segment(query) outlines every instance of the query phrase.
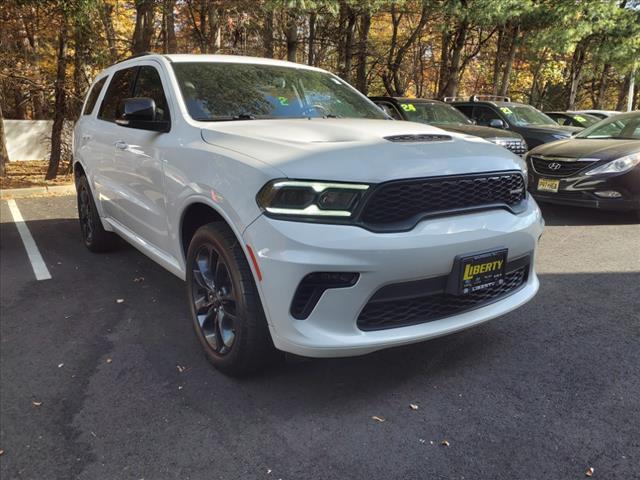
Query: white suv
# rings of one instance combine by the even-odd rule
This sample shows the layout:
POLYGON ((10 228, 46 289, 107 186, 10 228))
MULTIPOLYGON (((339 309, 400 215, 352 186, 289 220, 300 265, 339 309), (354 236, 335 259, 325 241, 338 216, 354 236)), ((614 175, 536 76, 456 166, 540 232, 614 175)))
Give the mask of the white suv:
POLYGON ((447 132, 421 124, 394 121, 343 80, 323 70, 286 62, 244 57, 192 55, 146 55, 119 63, 100 73, 91 89, 75 129, 74 164, 83 241, 92 252, 113 248, 115 233, 171 272, 185 280, 196 334, 213 365, 228 373, 243 373, 264 363, 276 349, 310 357, 351 356, 429 339, 476 325, 521 306, 535 295, 538 288, 533 255, 544 225, 538 207, 526 191, 526 168, 521 159, 504 149, 483 140, 447 132))

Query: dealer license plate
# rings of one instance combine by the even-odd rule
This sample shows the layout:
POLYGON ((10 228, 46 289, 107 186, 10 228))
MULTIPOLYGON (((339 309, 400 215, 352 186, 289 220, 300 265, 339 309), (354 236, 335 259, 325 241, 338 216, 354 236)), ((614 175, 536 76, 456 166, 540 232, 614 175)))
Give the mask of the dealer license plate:
POLYGON ((557 193, 559 188, 559 180, 551 179, 540 178, 538 181, 538 185, 537 187, 538 191, 542 191, 546 192, 557 193))
POLYGON ((458 294, 465 295, 480 291, 504 283, 504 277, 506 265, 507 253, 507 249, 502 249, 484 253, 465 256, 460 257, 458 261, 458 294))

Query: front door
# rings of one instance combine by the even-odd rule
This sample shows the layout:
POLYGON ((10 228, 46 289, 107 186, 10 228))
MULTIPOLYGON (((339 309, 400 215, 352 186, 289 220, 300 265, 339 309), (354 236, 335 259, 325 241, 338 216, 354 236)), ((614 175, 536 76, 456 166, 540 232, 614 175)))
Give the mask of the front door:
MULTIPOLYGON (((166 252, 168 248, 168 225, 166 213, 163 154, 169 136, 165 133, 126 127, 117 125, 118 130, 115 145, 115 165, 122 184, 119 201, 121 209, 119 220, 123 225, 145 241, 166 252)), ((156 120, 170 120, 169 109, 159 70, 153 63, 140 65, 131 97, 141 97, 152 98, 156 103, 156 120)))

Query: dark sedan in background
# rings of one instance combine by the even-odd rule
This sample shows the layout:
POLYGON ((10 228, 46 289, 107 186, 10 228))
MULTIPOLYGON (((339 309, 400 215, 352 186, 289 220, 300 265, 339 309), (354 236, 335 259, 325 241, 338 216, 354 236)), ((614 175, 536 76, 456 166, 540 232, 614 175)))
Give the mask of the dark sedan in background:
POLYGON ((640 220, 640 111, 626 114, 620 114, 598 123, 584 130, 573 138, 539 146, 528 153, 526 159, 529 170, 529 190, 535 198, 543 202, 617 210, 636 211, 640 220))
POLYGON ((566 112, 554 111, 552 112, 543 112, 548 116, 554 120, 560 125, 565 126, 579 127, 584 129, 593 125, 601 120, 599 117, 586 113, 566 112))
POLYGON ((525 154, 528 148, 526 143, 521 135, 512 131, 476 125, 463 114, 449 104, 437 100, 397 97, 380 96, 369 98, 394 119, 410 121, 432 125, 447 131, 477 136, 506 148, 516 154, 521 156, 525 154))

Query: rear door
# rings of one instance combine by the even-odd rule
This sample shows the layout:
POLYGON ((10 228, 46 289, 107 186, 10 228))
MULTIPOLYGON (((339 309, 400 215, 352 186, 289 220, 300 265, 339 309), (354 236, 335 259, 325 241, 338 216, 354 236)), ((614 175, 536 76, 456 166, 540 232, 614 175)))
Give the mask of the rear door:
MULTIPOLYGON (((147 242, 162 250, 167 251, 168 243, 168 227, 165 204, 165 196, 163 143, 167 142, 169 137, 167 133, 134 128, 117 125, 115 163, 120 184, 119 203, 121 209, 118 219, 123 225, 147 242)), ((156 106, 156 120, 171 120, 165 85, 161 75, 160 65, 152 61, 140 63, 131 97, 136 98, 144 97, 154 99, 156 106)))

